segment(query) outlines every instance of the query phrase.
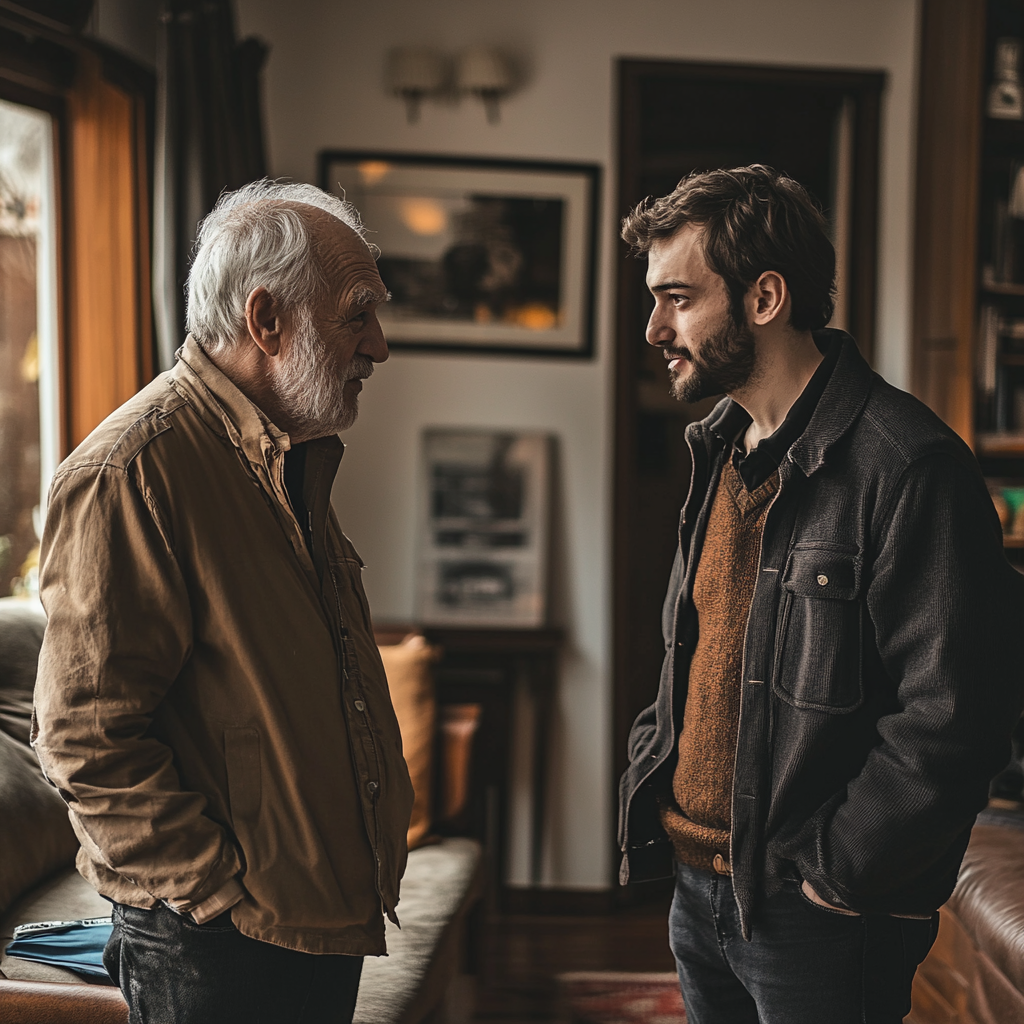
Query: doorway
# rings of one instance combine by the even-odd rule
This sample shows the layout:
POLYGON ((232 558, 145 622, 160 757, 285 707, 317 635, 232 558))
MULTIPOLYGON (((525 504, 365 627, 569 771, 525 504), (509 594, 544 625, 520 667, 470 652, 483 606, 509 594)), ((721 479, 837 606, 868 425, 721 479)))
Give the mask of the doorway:
MULTIPOLYGON (((873 355, 877 242, 879 116, 884 73, 653 61, 622 60, 619 65, 619 217, 648 195, 665 196, 689 172, 762 163, 786 172, 808 188, 827 216, 837 253, 837 309, 831 325, 850 330, 869 362, 873 355)), ((618 262, 613 586, 614 598, 614 759, 616 780, 625 768, 628 731, 637 714, 656 698, 664 648, 659 617, 677 542, 678 516, 689 484, 690 460, 684 437, 685 426, 709 413, 716 399, 689 406, 670 398, 664 361, 643 335, 653 302, 645 288, 646 261, 630 258, 621 244, 618 262)))

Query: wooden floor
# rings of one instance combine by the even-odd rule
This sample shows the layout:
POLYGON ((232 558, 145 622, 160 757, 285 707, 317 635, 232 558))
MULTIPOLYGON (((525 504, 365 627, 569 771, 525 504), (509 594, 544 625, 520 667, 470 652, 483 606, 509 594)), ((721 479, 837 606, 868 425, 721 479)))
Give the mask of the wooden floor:
MULTIPOLYGON (((461 976, 445 1007, 430 1024, 533 1024, 559 1021, 556 976, 565 972, 599 970, 630 971, 675 971, 666 933, 670 893, 649 898, 644 905, 624 909, 615 914, 579 916, 521 915, 494 916, 478 926, 481 932, 475 939, 474 974, 461 976)), ((906 1018, 907 1024, 949 1024, 955 1017, 930 1014, 915 987, 914 1012, 906 1018)))
POLYGON ((555 977, 562 972, 590 970, 674 971, 674 961, 668 948, 667 929, 668 897, 610 915, 570 917, 552 916, 505 916, 492 918, 483 925, 472 1012, 468 1008, 463 1020, 496 1024, 529 1024, 556 1020, 555 977))

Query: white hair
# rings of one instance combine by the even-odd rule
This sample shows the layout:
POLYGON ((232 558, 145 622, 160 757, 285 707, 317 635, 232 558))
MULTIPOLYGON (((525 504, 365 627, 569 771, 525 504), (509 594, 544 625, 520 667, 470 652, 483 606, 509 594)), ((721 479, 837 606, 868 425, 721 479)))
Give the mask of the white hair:
POLYGON ((200 224, 187 284, 186 328, 203 348, 211 352, 234 343, 245 332, 245 309, 248 296, 256 287, 265 287, 280 304, 306 316, 318 303, 326 286, 308 221, 289 204, 300 203, 322 210, 348 226, 365 242, 365 230, 355 206, 310 184, 278 181, 265 178, 221 195, 212 211, 200 224))

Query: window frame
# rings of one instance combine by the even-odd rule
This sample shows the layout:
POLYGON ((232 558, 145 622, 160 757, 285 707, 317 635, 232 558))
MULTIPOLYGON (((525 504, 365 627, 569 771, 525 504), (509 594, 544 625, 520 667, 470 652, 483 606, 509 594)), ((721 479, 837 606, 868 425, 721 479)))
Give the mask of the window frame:
POLYGON ((55 219, 58 251, 57 295, 59 458, 64 459, 102 419, 154 377, 154 329, 151 295, 151 225, 156 78, 152 71, 96 41, 7 10, 0 10, 0 98, 51 114, 54 126, 55 219), (103 172, 114 165, 125 188, 115 189, 103 172), (96 113, 109 115, 104 123, 95 122, 96 113), (120 328, 112 330, 110 321, 120 319, 120 328))

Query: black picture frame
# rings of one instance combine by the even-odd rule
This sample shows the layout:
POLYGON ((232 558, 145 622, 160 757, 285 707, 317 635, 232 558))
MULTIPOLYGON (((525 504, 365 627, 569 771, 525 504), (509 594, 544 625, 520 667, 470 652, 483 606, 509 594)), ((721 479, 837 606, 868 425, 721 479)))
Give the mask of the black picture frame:
POLYGON ((320 187, 351 200, 365 218, 368 241, 380 248, 380 270, 394 298, 380 314, 390 348, 399 350, 590 359, 594 353, 594 303, 599 242, 598 212, 601 195, 601 168, 597 164, 473 158, 363 150, 329 149, 318 154, 320 187))

